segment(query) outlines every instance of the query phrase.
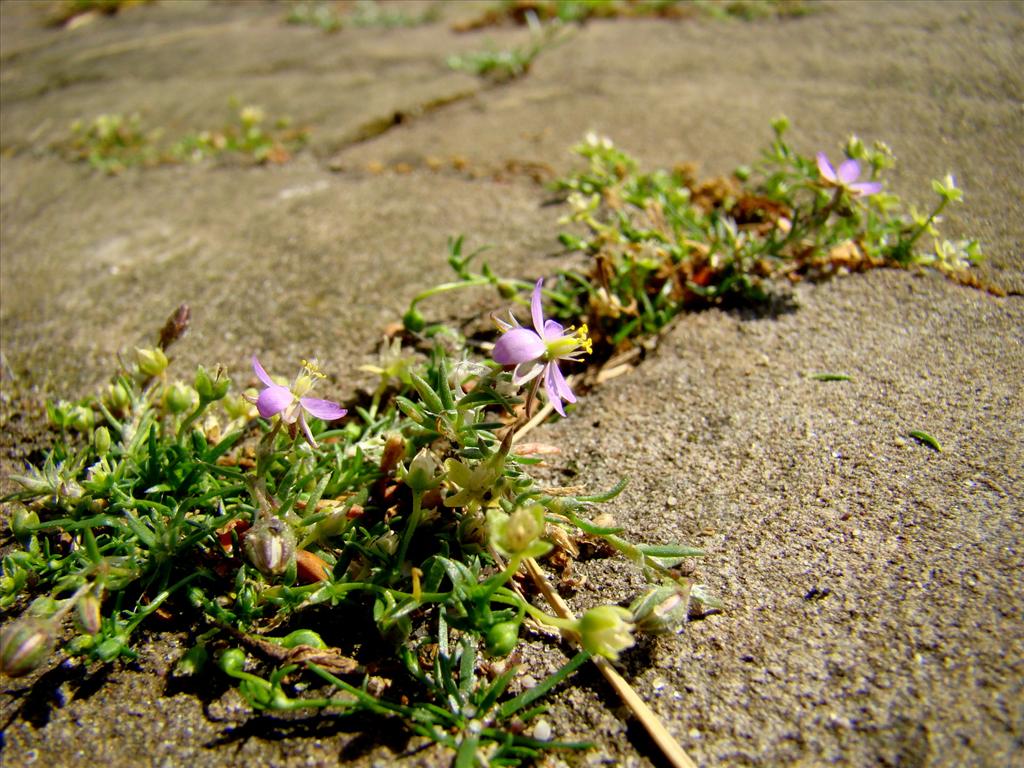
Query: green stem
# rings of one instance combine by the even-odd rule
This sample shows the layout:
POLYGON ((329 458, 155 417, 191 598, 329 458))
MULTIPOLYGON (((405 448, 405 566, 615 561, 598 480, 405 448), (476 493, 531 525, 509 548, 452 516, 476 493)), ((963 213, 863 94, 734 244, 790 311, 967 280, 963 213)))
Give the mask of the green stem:
POLYGON ((949 202, 944 196, 925 222, 919 225, 917 229, 911 234, 905 242, 908 251, 920 237, 928 228, 949 202))
POLYGON ((529 613, 532 618, 546 625, 562 630, 576 631, 578 624, 576 619, 557 617, 546 613, 527 602, 523 598, 510 591, 506 590, 495 594, 491 597, 493 601, 516 607, 529 613))
POLYGON ((410 309, 414 308, 419 302, 431 297, 440 293, 464 288, 487 285, 492 282, 483 276, 479 276, 466 280, 440 284, 417 295, 410 301, 410 309))
POLYGON ((177 439, 179 444, 188 433, 191 427, 199 417, 206 409, 212 401, 201 399, 199 403, 194 411, 188 415, 179 427, 177 434, 177 439))
POLYGON ((413 494, 413 507, 400 543, 395 564, 396 567, 400 570, 405 560, 408 549, 415 531, 419 524, 422 512, 421 507, 422 492, 414 489, 413 494))

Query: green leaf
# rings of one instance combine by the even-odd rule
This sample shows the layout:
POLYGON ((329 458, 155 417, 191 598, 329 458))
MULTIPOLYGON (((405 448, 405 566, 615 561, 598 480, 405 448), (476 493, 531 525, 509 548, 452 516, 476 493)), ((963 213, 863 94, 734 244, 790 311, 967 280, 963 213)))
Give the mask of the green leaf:
POLYGON ((919 442, 929 446, 938 452, 942 452, 943 450, 938 440, 930 434, 920 430, 912 430, 907 434, 919 442))
POLYGON ((546 694, 575 671, 591 657, 587 651, 581 651, 560 669, 545 679, 538 685, 502 704, 498 712, 500 719, 507 718, 546 694))

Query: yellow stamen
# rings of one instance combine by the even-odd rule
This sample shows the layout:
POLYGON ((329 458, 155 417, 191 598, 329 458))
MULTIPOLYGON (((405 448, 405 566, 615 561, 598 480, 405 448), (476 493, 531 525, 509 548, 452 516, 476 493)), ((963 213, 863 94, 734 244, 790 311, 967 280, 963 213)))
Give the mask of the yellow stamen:
POLYGON ((301 362, 302 366, 309 375, 321 379, 326 378, 326 374, 323 373, 317 364, 316 360, 308 361, 304 359, 301 362))

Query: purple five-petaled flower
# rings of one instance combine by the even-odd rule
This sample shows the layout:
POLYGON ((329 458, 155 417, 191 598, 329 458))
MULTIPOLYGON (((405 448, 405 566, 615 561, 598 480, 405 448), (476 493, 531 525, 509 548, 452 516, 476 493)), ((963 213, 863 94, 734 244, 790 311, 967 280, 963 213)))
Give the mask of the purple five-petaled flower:
POLYGON ((493 359, 501 365, 513 365, 512 382, 518 386, 541 376, 549 402, 561 416, 565 416, 563 401, 573 403, 576 399, 558 366, 560 360, 574 361, 579 359, 579 354, 591 352, 592 342, 587 336, 587 328, 584 323, 578 330, 566 329, 554 320, 545 320, 541 309, 543 278, 537 281, 532 295, 531 310, 534 329, 520 327, 512 316, 512 323, 496 320, 504 334, 496 343, 492 353, 493 359))
POLYGON ((252 359, 253 370, 265 387, 259 394, 255 404, 261 417, 267 419, 279 414, 284 423, 292 425, 298 422, 306 439, 313 447, 318 446, 305 419, 305 413, 326 421, 340 419, 348 411, 332 401, 306 396, 314 385, 316 379, 325 377, 314 364, 303 360, 303 370, 296 378, 291 388, 276 383, 268 374, 254 355, 252 359))
POLYGON ((825 153, 819 152, 817 156, 817 165, 822 178, 830 185, 846 189, 854 196, 865 196, 875 194, 882 190, 882 184, 878 182, 857 182, 860 175, 860 165, 855 159, 848 159, 842 162, 838 169, 834 169, 825 153))

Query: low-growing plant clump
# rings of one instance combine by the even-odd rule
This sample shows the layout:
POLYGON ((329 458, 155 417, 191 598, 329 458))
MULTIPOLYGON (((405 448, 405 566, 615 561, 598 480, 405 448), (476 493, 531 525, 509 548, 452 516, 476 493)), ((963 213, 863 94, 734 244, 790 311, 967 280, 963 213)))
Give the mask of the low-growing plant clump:
MULTIPOLYGON (((555 183, 571 209, 562 222, 575 228, 560 235, 561 244, 582 257, 581 265, 560 272, 544 286, 553 317, 561 323, 585 324, 595 349, 591 361, 603 361, 620 353, 637 353, 640 341, 654 338, 681 312, 714 304, 761 303, 782 292, 788 283, 877 268, 924 268, 936 270, 956 281, 998 293, 998 287, 983 285, 970 269, 983 257, 978 241, 943 239, 938 228, 944 208, 963 199, 951 174, 931 184, 937 199, 930 212, 905 207, 884 185, 884 174, 895 162, 889 147, 879 141, 870 147, 854 136, 844 146, 844 159, 835 166, 821 151, 813 159, 800 154, 786 142, 787 121, 781 118, 773 123, 774 139, 755 164, 738 169, 733 176, 699 181, 691 165, 644 173, 633 158, 606 138, 590 134, 574 149, 586 162, 585 168, 555 183)), ((506 297, 528 290, 530 283, 496 273, 487 263, 474 272, 470 264, 482 251, 464 256, 460 240, 448 259, 457 279, 426 290, 414 298, 404 320, 409 329, 422 331, 425 321, 418 304, 436 294, 465 287, 492 286, 506 297)))
POLYGON ((97 169, 110 174, 117 174, 131 167, 146 167, 187 162, 197 162, 213 158, 234 158, 257 164, 278 164, 286 162, 305 145, 308 131, 292 127, 289 119, 281 118, 269 123, 263 109, 247 104, 239 109, 232 120, 217 128, 188 134, 169 144, 162 143, 160 130, 144 130, 140 115, 101 114, 89 122, 78 120, 71 127, 71 137, 58 148, 72 160, 86 162, 97 169))
MULTIPOLYGON (((587 166, 557 183, 569 208, 561 243, 577 255, 577 266, 537 280, 501 276, 452 239, 448 261, 456 278, 414 296, 400 331, 383 344, 376 364, 361 366, 378 377, 376 390, 345 406, 321 396, 330 381, 321 363, 303 360, 290 380, 273 376, 252 356, 253 388, 239 387, 222 368, 199 368, 188 381, 175 377, 168 351, 189 325, 189 309, 179 308, 151 347, 137 349, 100 394, 47 406, 56 437, 44 460, 14 478, 23 488, 5 499, 16 545, 3 557, 0 609, 11 618, 3 628, 2 672, 13 677, 34 674, 59 652, 96 664, 134 657, 137 633, 158 615, 191 632, 192 644, 175 671, 184 677, 216 664, 255 711, 327 710, 392 718, 412 732, 453 749, 457 766, 518 764, 549 749, 587 746, 550 740, 541 699, 591 658, 607 676, 638 633, 674 634, 692 614, 719 607, 688 567, 703 551, 680 544, 631 542, 599 506, 622 490, 550 487, 539 479, 541 457, 520 439, 551 411, 565 417, 585 385, 602 379, 578 373, 621 368, 683 311, 713 303, 762 301, 788 282, 880 267, 929 268, 970 284, 969 267, 981 257, 977 242, 942 240, 936 227, 942 210, 962 196, 950 176, 932 185, 939 199, 929 212, 906 211, 885 187, 884 173, 894 162, 888 146, 849 139, 841 162, 799 155, 785 140, 786 120, 777 120, 773 140, 758 162, 728 178, 698 181, 689 166, 646 173, 608 139, 590 135, 576 148, 587 166), (557 587, 573 589, 572 566, 579 557, 626 557, 648 585, 629 605, 599 605, 575 617, 557 597, 557 587), (429 322, 422 311, 431 296, 472 287, 489 287, 529 307, 494 316, 491 329, 470 340, 450 322, 429 322), (560 637, 579 649, 560 670, 527 690, 521 683, 522 642, 560 637)), ((131 120, 106 126, 107 142, 138 148, 137 127, 131 120)), ((204 156, 207 139, 182 151, 204 156)), ((262 123, 250 113, 242 126, 262 123)))

